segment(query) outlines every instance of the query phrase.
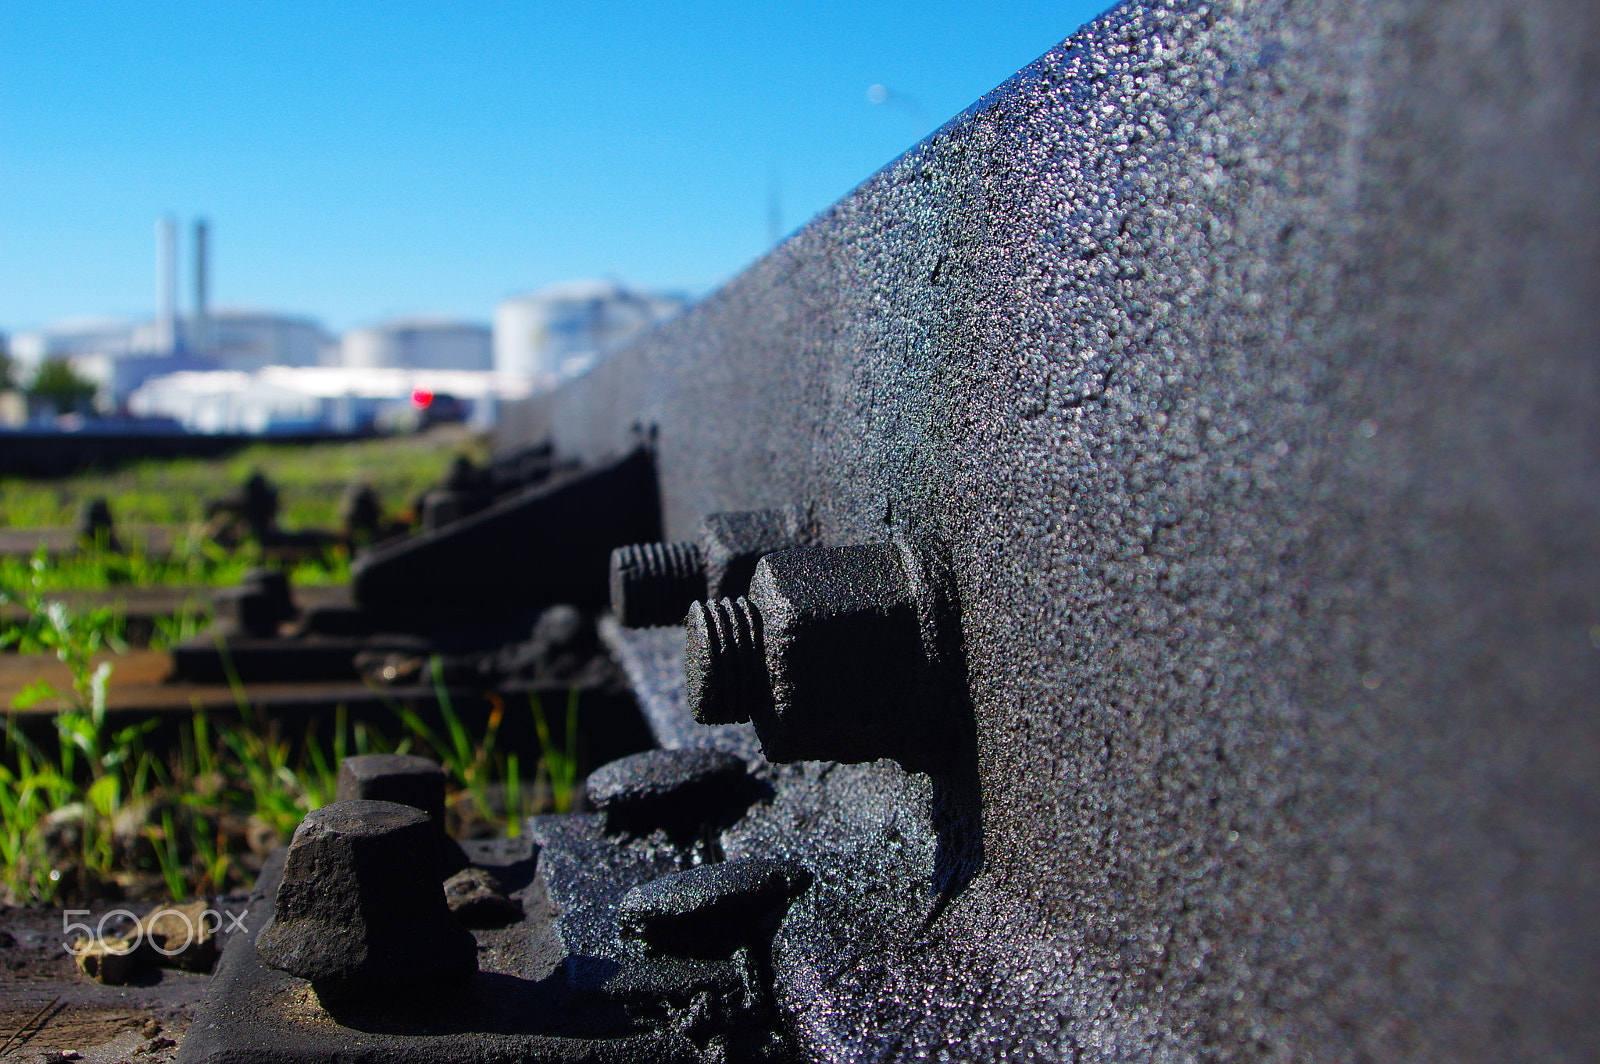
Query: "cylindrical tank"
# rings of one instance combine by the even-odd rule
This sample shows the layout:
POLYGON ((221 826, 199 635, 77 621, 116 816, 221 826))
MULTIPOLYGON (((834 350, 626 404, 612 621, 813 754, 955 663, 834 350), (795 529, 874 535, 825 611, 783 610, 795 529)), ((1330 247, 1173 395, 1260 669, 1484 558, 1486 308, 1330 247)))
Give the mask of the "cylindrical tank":
POLYGON ((503 301, 496 308, 494 322, 494 369, 507 374, 568 376, 650 326, 678 312, 688 301, 679 297, 636 292, 611 281, 595 280, 570 282, 503 301))
POLYGON ((468 322, 428 319, 397 319, 348 332, 342 342, 343 364, 350 367, 467 370, 488 370, 491 365, 490 331, 483 326, 468 322))

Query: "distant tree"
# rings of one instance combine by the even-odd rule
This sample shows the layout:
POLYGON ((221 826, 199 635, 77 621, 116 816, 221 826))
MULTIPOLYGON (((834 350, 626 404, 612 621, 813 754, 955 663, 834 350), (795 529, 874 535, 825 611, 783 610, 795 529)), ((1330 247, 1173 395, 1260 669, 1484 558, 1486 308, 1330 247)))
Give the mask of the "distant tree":
POLYGON ((42 361, 26 391, 31 403, 48 404, 58 413, 66 413, 88 409, 97 390, 96 383, 79 375, 65 358, 51 357, 42 361))
POLYGON ((0 333, 0 391, 14 389, 18 387, 15 375, 15 362, 9 352, 7 337, 0 333))

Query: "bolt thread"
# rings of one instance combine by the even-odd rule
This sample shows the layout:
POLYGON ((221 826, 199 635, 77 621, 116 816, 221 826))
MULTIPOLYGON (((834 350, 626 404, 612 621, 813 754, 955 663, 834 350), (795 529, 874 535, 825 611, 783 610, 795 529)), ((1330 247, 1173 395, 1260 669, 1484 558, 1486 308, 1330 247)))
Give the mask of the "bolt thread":
POLYGON ((688 701, 698 722, 705 724, 737 723, 749 720, 764 701, 770 701, 770 686, 767 675, 762 624, 758 609, 744 597, 693 603, 688 615, 685 663, 688 701))
POLYGON ((610 581, 612 608, 620 623, 629 627, 640 627, 682 624, 689 607, 706 593, 703 557, 699 546, 692 543, 649 543, 620 547, 613 551, 610 562, 610 581))

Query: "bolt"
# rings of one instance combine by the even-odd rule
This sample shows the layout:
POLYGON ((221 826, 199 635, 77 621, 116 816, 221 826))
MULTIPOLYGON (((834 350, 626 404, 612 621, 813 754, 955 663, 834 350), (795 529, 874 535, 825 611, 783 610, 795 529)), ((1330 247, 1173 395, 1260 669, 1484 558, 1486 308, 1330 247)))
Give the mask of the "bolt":
POLYGON ((424 493, 422 502, 421 523, 424 531, 432 531, 442 528, 459 520, 468 513, 470 497, 466 493, 448 490, 432 490, 424 493))
POLYGON ((89 544, 103 546, 114 551, 121 551, 115 531, 112 512, 107 499, 102 496, 88 499, 81 512, 78 532, 80 537, 87 540, 89 544))
POLYGON ((680 623, 682 616, 679 607, 706 594, 704 563, 700 548, 692 543, 652 543, 626 546, 614 549, 610 561, 610 590, 612 607, 622 625, 636 627, 680 623))
POLYGON ((747 591, 755 569, 762 557, 775 552, 810 545, 818 540, 808 515, 795 506, 781 509, 710 514, 702 521, 701 542, 705 559, 707 596, 713 598, 727 598, 742 595, 747 591))
POLYGON ((342 801, 361 799, 398 803, 419 809, 442 823, 445 810, 445 774, 438 764, 421 756, 393 754, 369 754, 346 757, 340 762, 335 799, 342 801))
POLYGON ((340 507, 340 521, 342 533, 347 541, 354 543, 368 544, 378 539, 382 528, 382 505, 376 492, 368 483, 356 481, 348 485, 342 497, 340 507))
POLYGON ((237 588, 227 589, 217 594, 214 600, 218 616, 224 628, 252 636, 265 638, 277 635, 281 623, 294 617, 296 612, 287 575, 279 569, 256 568, 245 572, 237 588))
POLYGON ((811 544, 817 537, 802 511, 792 507, 776 510, 734 512, 710 514, 701 523, 699 543, 664 543, 635 545, 614 550, 611 560, 611 593, 613 610, 622 624, 629 627, 681 624, 688 607, 698 600, 734 597, 744 594, 757 563, 765 554, 811 544))
POLYGON ((483 487, 487 478, 486 471, 478 468, 467 455, 456 455, 443 483, 444 489, 455 492, 472 493, 480 491, 483 487))
POLYGON ((434 825, 419 809, 391 802, 354 800, 335 802, 309 813, 298 827, 289 848, 273 914, 259 934, 254 948, 267 965, 308 980, 319 995, 345 996, 465 978, 477 970, 475 937, 451 918, 433 853, 434 825))
POLYGON ((889 756, 914 771, 942 767, 955 743, 953 700, 960 684, 947 643, 955 634, 947 579, 930 550, 905 543, 812 547, 769 554, 758 563, 747 597, 695 603, 687 617, 686 662, 688 702, 701 724, 753 721, 765 755, 770 761, 823 760, 862 762, 889 756))
POLYGON ((643 835, 659 827, 671 833, 691 832, 704 825, 736 816, 747 808, 755 795, 745 762, 734 755, 710 748, 656 749, 618 759, 598 768, 587 777, 587 795, 591 805, 605 814, 608 828, 643 835))
POLYGON ((445 774, 438 764, 421 756, 392 754, 369 754, 346 757, 340 763, 335 797, 337 801, 366 800, 396 803, 421 810, 433 821, 438 840, 442 876, 452 874, 469 863, 459 845, 445 834, 445 774))
POLYGON ((641 943, 647 953, 702 959, 728 958, 737 950, 770 937, 792 901, 811 881, 810 873, 795 861, 768 857, 748 857, 693 868, 634 887, 623 898, 617 911, 622 937, 641 943))
POLYGON ((729 724, 770 717, 772 695, 765 657, 761 615, 747 597, 697 602, 691 606, 687 617, 686 662, 688 699, 698 722, 705 724, 729 724))
POLYGON ((243 490, 242 504, 239 509, 254 537, 260 542, 264 542, 273 533, 279 506, 279 492, 258 469, 246 481, 243 490))

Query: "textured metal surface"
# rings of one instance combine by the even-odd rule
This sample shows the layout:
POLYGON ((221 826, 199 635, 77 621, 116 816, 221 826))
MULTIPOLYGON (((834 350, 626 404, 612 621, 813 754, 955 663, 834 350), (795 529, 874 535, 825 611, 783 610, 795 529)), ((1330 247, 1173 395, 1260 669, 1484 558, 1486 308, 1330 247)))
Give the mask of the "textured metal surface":
POLYGON ((609 582, 611 607, 620 622, 630 627, 667 626, 681 623, 689 604, 706 595, 706 578, 703 558, 699 545, 692 543, 651 543, 630 545, 614 549, 610 559, 609 582))
POLYGON ((608 597, 607 562, 614 547, 659 539, 659 513, 652 456, 641 447, 624 456, 504 495, 477 512, 431 530, 362 552, 351 564, 351 592, 357 606, 392 627, 467 628, 522 614, 530 605, 563 602, 603 605, 608 597))
POLYGON ((852 194, 695 310, 533 409, 524 422, 570 457, 622 452, 636 423, 656 426, 666 534, 686 539, 704 514, 811 500, 826 543, 875 542, 914 519, 951 551, 976 731, 973 763, 936 785, 981 799, 981 870, 909 934, 864 938, 837 927, 836 967, 783 999, 805 1053, 820 1060, 931 1055, 1052 1059, 1585 1060, 1595 1057, 1600 827, 1600 329, 1600 49, 1593 5, 1582 1, 1266 3, 1122 6, 1068 41, 852 194))
POLYGON ((718 829, 737 820, 762 793, 748 776, 746 762, 735 755, 706 746, 681 749, 654 749, 614 761, 590 774, 585 784, 589 805, 605 814, 608 830, 646 835, 655 830, 691 837, 714 825, 718 829))
POLYGON ((890 757, 911 770, 942 772, 971 753, 966 744, 964 676, 959 668, 960 650, 944 571, 904 544, 867 544, 842 547, 809 547, 770 554, 757 564, 748 597, 695 604, 686 620, 686 698, 697 720, 707 724, 753 722, 765 757, 770 761, 829 760, 858 763, 890 757))
POLYGON ((419 808, 392 802, 357 798, 332 802, 308 813, 298 827, 287 852, 282 883, 274 898, 274 915, 253 940, 257 955, 269 965, 309 981, 321 998, 389 995, 405 989, 464 982, 477 972, 477 944, 471 934, 453 919, 439 884, 449 873, 436 858, 439 823, 419 808))
POLYGON ((752 724, 708 725, 697 723, 685 700, 685 630, 680 626, 639 629, 625 629, 612 618, 602 618, 598 626, 601 637, 626 674, 644 718, 656 743, 663 748, 674 749, 705 746, 734 753, 748 760, 760 760, 759 742, 752 724))
POLYGON ((248 903, 248 929, 229 940, 209 993, 182 1045, 179 1061, 252 1062, 356 1060, 413 1064, 467 1060, 486 1062, 560 1061, 631 1062, 692 1060, 695 1054, 618 1014, 575 1008, 557 973, 564 951, 540 882, 532 876, 535 851, 522 839, 470 845, 474 862, 490 869, 527 911, 525 920, 502 929, 476 931, 480 972, 469 983, 371 1002, 343 1001, 323 1006, 304 982, 263 965, 253 945, 262 920, 271 916, 284 862, 277 854, 269 860, 248 903))

